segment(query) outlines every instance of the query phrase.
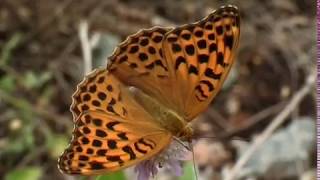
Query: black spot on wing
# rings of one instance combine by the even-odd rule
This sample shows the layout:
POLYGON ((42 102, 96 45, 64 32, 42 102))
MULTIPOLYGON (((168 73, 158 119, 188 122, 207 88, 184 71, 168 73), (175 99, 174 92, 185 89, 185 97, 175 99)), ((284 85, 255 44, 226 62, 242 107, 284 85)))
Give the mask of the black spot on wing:
POLYGON ((140 41, 140 45, 144 46, 148 45, 149 41, 147 38, 145 38, 140 41))
POLYGON ((180 65, 181 64, 183 63, 186 64, 186 59, 184 57, 180 56, 176 59, 175 66, 176 71, 179 67, 180 65))
POLYGON ((206 54, 199 54, 198 57, 198 61, 201 63, 207 63, 209 60, 209 56, 206 54))
POLYGON ((98 149, 96 154, 99 156, 105 156, 107 152, 107 149, 99 149, 99 151, 98 149))
POLYGON ((95 93, 97 88, 97 86, 95 85, 93 85, 89 87, 89 91, 92 93, 95 93))
POLYGON ((175 54, 176 53, 181 51, 181 48, 179 44, 175 43, 173 43, 172 46, 172 50, 175 54))
POLYGON ((109 161, 122 163, 121 162, 123 163, 123 160, 119 157, 121 156, 108 156, 105 158, 109 161))
POLYGON ((91 167, 91 169, 96 170, 105 169, 105 167, 101 164, 103 163, 95 162, 89 162, 89 163, 91 167))
POLYGON ((215 40, 215 35, 216 34, 212 33, 208 35, 208 39, 211 40, 215 40))
POLYGON ((163 37, 159 35, 156 36, 152 39, 155 43, 157 43, 161 42, 163 37))
POLYGON ((92 121, 94 125, 99 126, 103 125, 102 124, 102 120, 100 119, 93 119, 92 121))
POLYGON ((216 74, 212 69, 208 68, 205 70, 205 76, 206 76, 215 80, 219 80, 221 77, 222 73, 216 74))
POLYGON ((148 48, 148 52, 151 54, 155 54, 156 52, 155 48, 151 46, 148 48))
POLYGON ((224 41, 227 48, 228 47, 231 51, 233 44, 233 42, 234 40, 232 35, 227 35, 224 37, 224 41))
POLYGON ((191 38, 191 34, 187 33, 185 33, 181 35, 183 39, 188 40, 192 39, 191 38))
POLYGON ((96 136, 101 137, 102 138, 107 136, 107 133, 105 131, 98 129, 96 131, 96 136))
POLYGON ((143 154, 146 154, 147 152, 147 151, 140 148, 137 142, 135 142, 134 145, 135 149, 139 152, 143 154))
POLYGON ((117 147, 117 142, 114 140, 109 140, 108 139, 107 144, 110 149, 116 149, 117 147))
POLYGON ((101 147, 102 146, 102 142, 99 140, 95 139, 92 141, 92 145, 96 147, 101 147))
POLYGON ((163 64, 161 60, 159 59, 155 61, 154 60, 155 65, 161 66, 165 71, 168 71, 167 67, 164 65, 163 64))
POLYGON ((222 35, 223 33, 223 27, 221 26, 217 26, 216 29, 216 31, 218 35, 222 35))
POLYGON ((201 79, 200 84, 203 84, 207 86, 209 90, 209 91, 213 91, 214 90, 214 86, 213 85, 210 81, 206 80, 202 80, 201 79))
POLYGON ((188 71, 189 74, 193 74, 198 75, 198 70, 194 65, 190 65, 188 71))
POLYGON ((79 158, 80 161, 88 161, 89 159, 89 157, 84 155, 80 155, 79 158))
POLYGON ((222 52, 218 52, 217 57, 217 64, 221 65, 223 67, 227 67, 225 66, 229 65, 224 62, 224 54, 222 52))
POLYGON ((89 144, 89 142, 90 142, 88 138, 84 137, 81 139, 81 142, 84 144, 89 144))
POLYGON ((195 89, 200 93, 200 96, 204 99, 200 99, 196 94, 196 98, 200 101, 202 102, 203 101, 208 98, 207 94, 206 96, 200 85, 197 85, 195 89))
POLYGON ((187 45, 185 48, 186 53, 191 56, 195 53, 195 49, 193 45, 191 44, 192 45, 187 45))
POLYGON ((116 135, 122 140, 128 140, 128 138, 125 132, 123 132, 116 135))
POLYGON ((194 33, 196 37, 200 38, 201 37, 202 37, 204 33, 202 32, 204 31, 199 30, 194 33))
POLYGON ((154 62, 151 63, 145 66, 146 68, 151 70, 152 69, 153 69, 155 65, 154 66, 154 62))
POLYGON ((210 53, 215 52, 217 51, 217 47, 216 43, 213 43, 209 45, 209 51, 210 53))
POLYGON ((89 134, 91 131, 88 127, 84 127, 83 130, 84 135, 85 134, 89 134))
POLYGON ((108 105, 106 109, 107 109, 107 111, 111 112, 116 114, 116 113, 113 107, 109 105, 108 105))
POLYGON ((79 147, 76 147, 76 151, 78 152, 82 152, 83 150, 81 146, 77 146, 79 147))
POLYGON ((106 78, 102 76, 101 78, 100 76, 97 82, 100 84, 104 82, 105 79, 106 78))
POLYGON ((207 47, 206 42, 206 40, 202 39, 203 40, 199 40, 197 43, 198 48, 199 46, 199 49, 203 49, 207 47))
POLYGON ((99 92, 98 94, 98 98, 103 101, 104 100, 106 99, 107 95, 103 92, 99 92))
POLYGON ((122 149, 122 150, 130 155, 130 160, 132 160, 136 159, 136 155, 130 146, 124 146, 122 149))
POLYGON ((132 46, 129 51, 129 53, 133 54, 134 53, 138 52, 139 48, 139 46, 135 45, 136 46, 132 46))
POLYGON ((86 152, 88 154, 93 154, 94 152, 94 150, 90 148, 88 148, 86 152))
POLYGON ((89 101, 91 98, 90 94, 85 94, 83 97, 83 101, 89 101))
POLYGON ((150 148, 150 149, 154 149, 154 146, 152 144, 148 143, 142 138, 141 139, 140 138, 138 142, 150 148))
POLYGON ((141 61, 145 61, 149 59, 148 58, 147 54, 143 53, 139 53, 139 55, 138 56, 141 61))

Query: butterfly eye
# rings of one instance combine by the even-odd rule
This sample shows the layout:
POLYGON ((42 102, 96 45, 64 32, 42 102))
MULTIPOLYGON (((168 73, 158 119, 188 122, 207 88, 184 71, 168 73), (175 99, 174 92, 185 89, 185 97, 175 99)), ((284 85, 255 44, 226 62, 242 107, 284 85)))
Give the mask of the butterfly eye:
POLYGON ((162 168, 163 167, 163 163, 161 162, 159 162, 158 165, 159 168, 162 168))

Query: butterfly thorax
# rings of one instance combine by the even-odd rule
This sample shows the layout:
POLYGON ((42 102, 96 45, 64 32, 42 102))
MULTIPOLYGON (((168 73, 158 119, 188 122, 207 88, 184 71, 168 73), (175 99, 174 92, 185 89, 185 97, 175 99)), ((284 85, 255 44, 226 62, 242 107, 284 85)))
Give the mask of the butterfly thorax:
POLYGON ((161 127, 168 131, 172 133, 172 135, 183 139, 187 139, 191 138, 192 134, 192 130, 190 126, 188 125, 187 121, 184 120, 183 117, 173 110, 170 109, 163 105, 155 99, 147 95, 147 94, 140 90, 136 88, 130 88, 130 93, 131 91, 134 95, 135 99, 137 100, 139 104, 143 106, 146 111, 152 115, 160 126, 161 127))

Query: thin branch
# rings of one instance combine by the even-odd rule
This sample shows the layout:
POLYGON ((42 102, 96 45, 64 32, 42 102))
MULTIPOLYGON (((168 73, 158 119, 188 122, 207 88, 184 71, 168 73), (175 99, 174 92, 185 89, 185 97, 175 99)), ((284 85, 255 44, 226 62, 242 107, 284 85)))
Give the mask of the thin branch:
POLYGON ((314 89, 311 89, 315 86, 316 78, 316 71, 312 72, 307 78, 305 85, 294 95, 283 111, 282 111, 274 118, 270 124, 264 131, 261 135, 257 137, 253 143, 247 150, 239 159, 236 163, 231 172, 226 175, 228 176, 224 179, 226 180, 232 180, 236 178, 238 174, 246 163, 248 162, 254 153, 272 134, 286 119, 294 110, 308 93, 314 89))
POLYGON ((80 38, 83 55, 84 65, 84 72, 85 76, 87 74, 91 71, 92 67, 92 59, 91 48, 90 41, 88 35, 88 25, 87 21, 81 21, 79 25, 79 38, 80 38))
POLYGON ((225 122, 227 122, 226 118, 223 117, 219 112, 212 108, 210 108, 207 112, 207 113, 211 120, 212 118, 213 120, 212 122, 216 124, 218 126, 222 128, 224 129, 222 130, 227 130, 228 128, 227 123, 225 122))
POLYGON ((246 120, 246 122, 239 127, 236 127, 228 130, 220 135, 217 136, 222 139, 223 139, 235 136, 238 133, 248 129, 261 122, 265 120, 266 120, 267 117, 277 113, 280 112, 287 103, 286 101, 283 101, 271 106, 257 113, 246 120))

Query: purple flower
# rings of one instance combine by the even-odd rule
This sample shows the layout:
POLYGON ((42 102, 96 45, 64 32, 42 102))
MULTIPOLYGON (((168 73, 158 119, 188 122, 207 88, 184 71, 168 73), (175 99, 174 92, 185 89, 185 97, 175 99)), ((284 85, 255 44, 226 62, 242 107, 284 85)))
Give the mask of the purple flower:
POLYGON ((136 166, 134 171, 138 173, 138 180, 147 180, 150 178, 148 177, 153 177, 158 173, 158 169, 163 167, 168 169, 174 174, 177 176, 181 176, 183 174, 182 165, 182 161, 185 161, 190 159, 188 155, 190 151, 184 146, 179 142, 177 140, 173 140, 172 142, 166 150, 148 160, 143 161, 136 166))

